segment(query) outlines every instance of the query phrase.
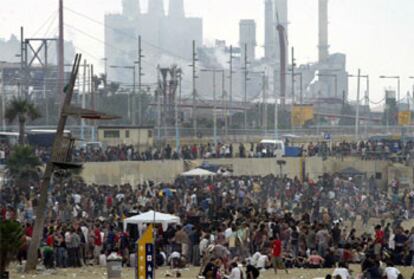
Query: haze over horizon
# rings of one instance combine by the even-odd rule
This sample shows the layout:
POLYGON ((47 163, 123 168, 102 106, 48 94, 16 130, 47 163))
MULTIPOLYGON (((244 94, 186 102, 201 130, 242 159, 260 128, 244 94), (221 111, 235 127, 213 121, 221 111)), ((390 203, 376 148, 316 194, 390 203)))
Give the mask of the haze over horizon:
MULTIPOLYGON (((414 76, 411 48, 414 44, 414 39, 411 28, 414 24, 414 18, 410 15, 414 8, 414 2, 409 0, 392 1, 388 0, 349 0, 345 1, 329 0, 329 33, 330 53, 341 52, 347 54, 347 70, 354 75, 360 67, 363 74, 369 74, 371 79, 371 100, 376 101, 383 99, 384 87, 396 87, 394 80, 380 80, 379 75, 401 75, 401 96, 405 96, 406 92, 412 89, 413 80, 409 80, 408 76, 414 76)), ((257 53, 260 58, 263 54, 264 28, 264 0, 185 0, 185 8, 187 16, 203 17, 204 33, 204 43, 212 43, 216 39, 226 40, 228 44, 238 45, 239 19, 251 18, 256 20, 257 28, 257 53)), ((12 33, 18 35, 20 26, 24 26, 27 37, 51 37, 57 35, 57 19, 52 19, 57 13, 58 0, 43 0, 40 11, 39 1, 29 0, 3 0, 0 16, 0 37, 9 38, 12 33)), ((289 47, 294 46, 297 64, 304 64, 317 60, 318 22, 317 0, 290 0, 289 5, 289 47)), ((65 23, 78 28, 86 33, 99 38, 103 41, 104 27, 72 13, 68 9, 84 14, 100 22, 104 22, 104 14, 110 12, 119 12, 121 8, 121 0, 90 0, 86 2, 81 0, 65 0, 65 23)), ((66 40, 72 40, 78 51, 84 52, 85 58, 95 64, 100 71, 104 68, 100 58, 104 57, 104 45, 70 28, 65 28, 66 40)), ((350 79, 350 98, 355 99, 356 79, 350 79)), ((146 1, 142 1, 142 10, 146 11, 146 1)))

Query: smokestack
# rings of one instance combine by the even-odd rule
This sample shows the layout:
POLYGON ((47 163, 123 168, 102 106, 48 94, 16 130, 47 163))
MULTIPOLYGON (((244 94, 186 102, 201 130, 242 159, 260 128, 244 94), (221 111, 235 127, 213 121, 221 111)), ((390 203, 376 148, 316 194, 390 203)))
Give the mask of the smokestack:
POLYGON ((168 15, 171 17, 184 18, 185 16, 185 14, 183 0, 170 0, 169 3, 169 11, 168 15))
POLYGON ((319 51, 319 61, 320 63, 324 62, 328 59, 329 55, 328 33, 328 0, 319 0, 319 47, 318 45, 319 51))
MULTIPOLYGON (((284 28, 284 34, 285 38, 283 42, 284 42, 286 49, 285 56, 285 60, 288 61, 289 59, 288 44, 289 46, 288 33, 288 5, 287 0, 274 0, 274 16, 276 24, 273 26, 282 25, 284 28)), ((282 59, 281 60, 280 53, 280 49, 281 41, 279 40, 279 36, 275 35, 276 55, 276 60, 279 64, 280 63, 282 59)))
POLYGON ((140 4, 139 0, 122 0, 122 14, 127 17, 131 19, 135 19, 139 16, 141 12, 140 8, 140 4))
POLYGON ((148 7, 148 13, 149 15, 157 17, 161 17, 165 15, 164 8, 164 4, 163 0, 149 0, 148 7))
POLYGON ((269 60, 275 59, 277 47, 276 46, 276 33, 275 26, 276 26, 275 22, 273 4, 273 0, 266 0, 265 3, 265 58, 269 60))

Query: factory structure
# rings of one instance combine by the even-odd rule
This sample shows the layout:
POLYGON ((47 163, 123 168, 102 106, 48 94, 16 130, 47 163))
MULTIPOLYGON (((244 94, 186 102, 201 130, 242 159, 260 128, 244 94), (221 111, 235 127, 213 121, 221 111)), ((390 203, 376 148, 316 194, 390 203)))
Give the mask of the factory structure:
MULTIPOLYGON (((295 65, 292 70, 292 56, 288 30, 288 0, 265 0, 265 9, 263 14, 265 39, 264 43, 258 43, 256 38, 257 30, 255 21, 251 19, 241 19, 239 23, 239 45, 233 46, 230 55, 230 46, 224 41, 217 41, 214 46, 203 46, 203 23, 201 18, 186 17, 183 0, 169 0, 168 13, 165 12, 164 0, 149 0, 147 13, 142 13, 139 0, 122 0, 122 13, 105 15, 105 55, 108 65, 133 65, 138 56, 137 37, 142 36, 146 64, 169 66, 174 63, 181 64, 190 62, 192 57, 192 41, 195 40, 198 68, 220 69, 229 77, 229 56, 233 57, 233 101, 243 101, 245 86, 249 100, 260 98, 263 80, 261 73, 265 72, 268 92, 269 103, 274 95, 285 103, 328 103, 330 108, 337 111, 338 107, 347 99, 348 89, 345 54, 329 52, 328 27, 328 0, 319 0, 318 13, 319 39, 318 52, 319 60, 303 65, 295 65), (264 58, 256 57, 256 45, 264 45, 264 58), (248 72, 248 82, 244 83, 246 67, 248 72), (283 91, 281 87, 283 76, 286 76, 283 91), (283 34, 280 34, 278 27, 283 27, 283 34), (295 76, 293 80, 290 76, 293 69, 295 76)), ((211 99, 213 88, 213 72, 198 73, 197 88, 200 98, 211 99)), ((109 80, 131 83, 129 76, 123 69, 107 67, 109 80)), ((190 81, 183 85, 183 96, 191 95, 190 81)), ((191 79, 191 70, 187 66, 182 69, 185 78, 191 79)), ((217 76, 216 83, 217 88, 223 88, 223 81, 217 76)), ((155 79, 152 69, 143 79, 155 79)))
MULTIPOLYGON (((185 13, 183 0, 170 0, 169 3, 168 13, 165 12, 163 0, 152 0, 148 1, 148 9, 146 13, 142 13, 139 0, 122 0, 122 13, 110 14, 105 14, 105 55, 108 65, 116 65, 131 66, 137 60, 138 52, 138 45, 137 38, 141 35, 144 52, 146 62, 154 65, 154 67, 159 64, 171 64, 175 61, 180 60, 191 60, 192 54, 192 41, 194 40, 197 46, 202 46, 203 38, 202 18, 187 17, 185 13)), ((111 80, 132 83, 123 70, 108 68, 108 75, 111 80)), ((155 77, 152 74, 148 77, 155 77)))

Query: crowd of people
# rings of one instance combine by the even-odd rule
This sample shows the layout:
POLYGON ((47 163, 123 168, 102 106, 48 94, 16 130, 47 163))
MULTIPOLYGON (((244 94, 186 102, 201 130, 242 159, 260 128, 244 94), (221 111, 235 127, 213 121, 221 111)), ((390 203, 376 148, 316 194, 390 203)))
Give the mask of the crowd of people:
MULTIPOLYGON (((102 146, 84 147, 74 148, 72 152, 72 160, 76 162, 128 161, 176 160, 188 160, 218 158, 263 158, 281 156, 281 152, 276 152, 276 147, 270 144, 258 143, 251 143, 247 144, 235 143, 226 144, 222 143, 215 144, 209 143, 203 144, 182 145, 178 150, 169 144, 162 146, 154 146, 142 148, 138 148, 133 145, 102 146)), ((363 159, 386 160, 392 160, 405 163, 410 161, 414 156, 414 144, 410 141, 404 144, 400 142, 395 142, 392 144, 381 141, 373 141, 373 140, 353 142, 330 142, 328 141, 312 142, 305 144, 292 143, 286 138, 284 142, 285 147, 296 147, 298 151, 295 156, 303 156, 310 157, 317 156, 325 158, 330 157, 342 158, 350 156, 356 156, 363 159)), ((51 149, 39 146, 34 149, 36 154, 42 162, 46 162, 50 159, 51 149)), ((0 147, 0 163, 4 163, 10 154, 11 150, 11 146, 3 143, 0 147)))
MULTIPOLYGON (((233 274, 233 268, 239 268, 236 263, 245 262, 249 274, 255 279, 255 270, 301 268, 346 268, 350 264, 360 264, 365 278, 382 278, 375 275, 382 272, 380 262, 386 263, 390 268, 394 265, 414 265, 414 229, 402 228, 403 221, 414 216, 414 191, 401 189, 397 180, 386 190, 379 187, 373 177, 358 182, 348 178, 325 174, 316 181, 308 178, 303 183, 296 178, 270 176, 262 177, 242 177, 178 178, 172 183, 146 182, 142 185, 89 185, 70 177, 56 177, 51 186, 48 199, 47 221, 44 229, 41 249, 42 261, 47 268, 79 267, 83 265, 99 264, 111 253, 118 253, 125 265, 132 264, 130 258, 136 251, 135 244, 144 229, 129 225, 124 232, 122 224, 124 218, 152 209, 177 215, 181 218, 181 225, 170 225, 166 230, 158 225, 156 236, 156 266, 168 265, 180 267, 190 264, 201 267, 200 274, 207 278, 216 278, 217 272, 223 269, 230 272, 231 279, 242 279, 233 274), (377 220, 374 225, 368 220, 377 220)), ((25 242, 19 254, 19 260, 24 261, 33 231, 33 222, 38 202, 38 184, 34 182, 26 187, 4 186, 0 192, 1 218, 19 220, 25 227, 25 242)))
MULTIPOLYGON (((163 147, 151 147, 140 150, 131 145, 110 146, 102 148, 78 149, 74 151, 73 156, 76 161, 137 161, 160 160, 177 160, 182 159, 187 160, 217 158, 259 158, 272 157, 277 156, 273 145, 261 143, 239 144, 227 144, 219 143, 216 145, 209 143, 205 144, 182 145, 178 150, 168 144, 163 147)), ((342 142, 332 143, 324 141, 315 143, 311 142, 299 145, 290 143, 289 140, 285 140, 285 147, 294 146, 299 149, 299 156, 319 156, 324 157, 333 156, 342 158, 346 156, 359 156, 364 159, 391 159, 394 155, 398 155, 398 161, 408 161, 412 155, 414 149, 414 145, 410 142, 404 145, 400 143, 395 146, 391 146, 382 142, 376 141, 342 142)))

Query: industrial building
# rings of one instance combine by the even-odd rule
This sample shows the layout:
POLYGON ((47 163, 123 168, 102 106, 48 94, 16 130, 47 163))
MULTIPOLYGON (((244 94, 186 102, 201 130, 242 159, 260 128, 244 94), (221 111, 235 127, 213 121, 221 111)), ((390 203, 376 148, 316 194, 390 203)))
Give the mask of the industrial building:
MULTIPOLYGON (((197 46, 201 46, 203 41, 203 26, 201 18, 187 17, 185 14, 183 0, 170 0, 169 3, 168 15, 164 12, 164 0, 152 0, 148 2, 148 11, 142 14, 139 0, 122 0, 123 9, 121 14, 109 14, 105 15, 105 55, 108 65, 114 65, 131 66, 133 62, 137 60, 138 54, 138 36, 141 36, 143 47, 145 50, 146 61, 150 61, 155 66, 160 63, 163 56, 171 57, 170 61, 185 60, 190 60, 192 56, 192 41, 195 40, 197 46)), ((131 83, 129 76, 121 69, 115 69, 108 67, 108 75, 111 80, 131 83)))
POLYGON ((239 44, 241 51, 241 59, 243 60, 250 61, 254 61, 256 58, 255 54, 257 42, 256 41, 256 24, 254 20, 248 19, 243 19, 245 20, 240 20, 239 26, 239 30, 240 32, 239 37, 240 39, 239 44))

